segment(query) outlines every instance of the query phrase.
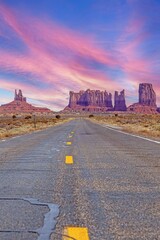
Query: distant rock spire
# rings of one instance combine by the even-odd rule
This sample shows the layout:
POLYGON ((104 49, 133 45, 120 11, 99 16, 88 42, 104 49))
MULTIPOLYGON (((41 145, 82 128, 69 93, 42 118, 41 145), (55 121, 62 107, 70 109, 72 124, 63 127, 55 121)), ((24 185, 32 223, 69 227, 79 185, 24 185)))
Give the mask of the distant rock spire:
POLYGON ((114 103, 114 110, 117 111, 125 111, 127 110, 125 98, 125 90, 122 90, 119 95, 117 90, 116 92, 115 90, 114 103))
POLYGON ((24 113, 33 114, 37 113, 44 114, 52 113, 52 111, 50 109, 46 108, 32 106, 32 105, 26 102, 26 99, 23 95, 21 90, 18 90, 18 92, 15 88, 15 92, 14 101, 10 102, 11 103, 4 104, 0 106, 0 114, 20 114, 24 113))
POLYGON ((17 101, 26 102, 26 98, 24 97, 23 96, 22 91, 20 88, 17 94, 17 90, 15 88, 15 95, 14 100, 17 101))
POLYGON ((152 84, 148 83, 143 83, 139 84, 139 104, 142 104, 143 105, 156 107, 156 95, 154 90, 152 84))
POLYGON ((133 112, 147 114, 154 114, 158 112, 160 112, 160 109, 157 108, 156 101, 156 94, 151 83, 143 83, 139 84, 139 102, 133 104, 128 107, 128 111, 133 112))
POLYGON ((67 106, 71 108, 77 106, 82 106, 86 107, 90 106, 99 107, 104 107, 113 108, 112 103, 112 94, 110 93, 105 92, 107 91, 93 90, 88 89, 85 91, 80 91, 77 93, 70 91, 69 105, 67 106))
POLYGON ((17 98, 17 90, 15 88, 15 95, 14 100, 18 99, 17 98))

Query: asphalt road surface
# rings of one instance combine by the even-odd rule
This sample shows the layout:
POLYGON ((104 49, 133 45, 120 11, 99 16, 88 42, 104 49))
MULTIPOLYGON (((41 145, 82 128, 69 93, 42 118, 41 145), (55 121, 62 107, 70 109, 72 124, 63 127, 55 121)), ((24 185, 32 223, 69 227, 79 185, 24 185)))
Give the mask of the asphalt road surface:
POLYGON ((112 239, 139 240, 143 239, 148 240, 156 240, 160 239, 160 144, 155 142, 151 142, 147 140, 124 134, 116 130, 107 128, 83 119, 78 119, 49 129, 6 140, 7 141, 0 141, 0 240, 32 240, 36 239, 43 240, 67 240, 71 239, 86 240, 108 240, 112 239))

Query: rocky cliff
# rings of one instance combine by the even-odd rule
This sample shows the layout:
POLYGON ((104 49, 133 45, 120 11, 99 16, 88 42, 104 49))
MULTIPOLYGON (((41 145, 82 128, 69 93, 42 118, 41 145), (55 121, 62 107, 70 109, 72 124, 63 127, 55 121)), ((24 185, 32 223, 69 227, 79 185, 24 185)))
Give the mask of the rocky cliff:
POLYGON ((138 113, 143 114, 154 114, 158 113, 157 108, 155 107, 144 105, 137 103, 130 105, 127 110, 130 112, 138 113))
POLYGON ((89 89, 85 91, 81 91, 77 93, 76 93, 72 91, 70 93, 69 101, 69 105, 64 109, 66 110, 84 111, 97 112, 114 111, 112 110, 119 111, 126 111, 125 92, 124 90, 120 92, 120 94, 119 95, 117 91, 115 92, 114 101, 114 107, 113 109, 112 98, 112 94, 107 92, 108 91, 92 90, 89 89))
POLYGON ((112 104, 112 96, 110 92, 109 94, 105 91, 95 90, 91 90, 89 89, 85 91, 81 91, 78 93, 70 92, 69 108, 76 105, 85 106, 90 106, 107 107, 113 107, 112 104))
POLYGON ((89 89, 85 91, 81 91, 77 93, 76 93, 72 91, 70 92, 69 103, 67 109, 69 108, 73 110, 77 110, 98 111, 103 110, 101 111, 112 110, 113 108, 112 101, 112 97, 111 93, 107 93, 106 91, 95 90, 91 90, 89 89))
POLYGON ((144 106, 149 106, 156 107, 156 95, 154 90, 152 84, 146 83, 141 83, 139 86, 139 104, 146 105, 144 106))
POLYGON ((23 96, 21 88, 18 92, 18 94, 16 89, 15 91, 15 95, 14 100, 17 101, 26 102, 26 98, 24 97, 23 96))
POLYGON ((154 90, 152 84, 148 83, 143 83, 139 84, 139 102, 131 105, 132 106, 129 106, 127 110, 130 111, 137 113, 152 114, 159 112, 157 110, 156 99, 156 95, 154 90))
POLYGON ((63 110, 68 111, 83 111, 96 112, 117 111, 125 111, 127 110, 131 112, 144 113, 157 113, 159 110, 156 105, 156 95, 154 90, 152 84, 148 83, 142 83, 140 84, 139 85, 139 102, 134 104, 133 104, 127 108, 126 104, 125 95, 125 90, 122 90, 119 94, 116 90, 115 92, 114 99, 114 106, 113 108, 112 101, 112 94, 105 91, 95 90, 91 90, 89 89, 85 91, 81 91, 77 93, 72 91, 70 92, 69 101, 69 105, 63 110))
POLYGON ((25 113, 52 113, 50 112, 52 111, 47 108, 45 108, 35 107, 30 104, 26 102, 26 99, 23 95, 21 90, 19 90, 18 94, 17 92, 15 89, 15 94, 14 101, 11 102, 7 104, 0 106, 0 114, 6 114, 25 113))
POLYGON ((125 111, 127 110, 125 98, 125 92, 123 89, 120 93, 120 94, 116 91, 115 90, 114 103, 114 110, 117 111, 125 111))

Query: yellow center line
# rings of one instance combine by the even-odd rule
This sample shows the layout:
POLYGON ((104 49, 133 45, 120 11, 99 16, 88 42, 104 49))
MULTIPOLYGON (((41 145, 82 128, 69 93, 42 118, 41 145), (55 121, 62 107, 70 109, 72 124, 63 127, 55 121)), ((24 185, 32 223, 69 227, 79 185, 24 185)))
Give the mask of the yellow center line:
POLYGON ((74 163, 73 158, 72 156, 66 156, 65 163, 68 164, 73 164, 74 163))
POLYGON ((88 228, 80 227, 65 227, 64 230, 63 235, 66 235, 63 238, 63 240, 67 240, 72 237, 73 239, 80 240, 89 240, 88 228))
POLYGON ((72 138, 71 134, 69 137, 70 138, 72 138))
POLYGON ((71 145, 73 143, 71 142, 66 142, 67 145, 71 145))
POLYGON ((72 134, 74 134, 73 130, 71 133, 72 134))

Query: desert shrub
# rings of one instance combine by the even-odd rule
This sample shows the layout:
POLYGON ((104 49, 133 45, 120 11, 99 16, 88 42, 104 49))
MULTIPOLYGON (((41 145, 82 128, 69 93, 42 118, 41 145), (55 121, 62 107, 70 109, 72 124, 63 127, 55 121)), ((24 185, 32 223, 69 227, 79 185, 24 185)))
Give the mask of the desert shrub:
POLYGON ((13 129, 14 126, 12 125, 8 125, 7 127, 6 125, 6 130, 10 130, 13 129))
POLYGON ((157 126, 156 129, 158 131, 160 131, 160 126, 157 126))
POLYGON ((89 118, 93 118, 94 116, 95 115, 91 114, 90 113, 89 118))
POLYGON ((46 119, 44 119, 38 122, 40 122, 46 124, 48 123, 48 120, 46 119))
POLYGON ((3 136, 5 137, 9 137, 11 135, 7 133, 3 136))
POLYGON ((16 115, 14 115, 13 114, 12 119, 16 119, 16 115))
POLYGON ((60 119, 62 117, 59 115, 54 116, 57 118, 55 119, 60 119))
POLYGON ((31 119, 31 116, 29 115, 24 118, 26 119, 31 119))
POLYGON ((22 126, 22 123, 21 122, 17 122, 13 125, 17 127, 22 126))
POLYGON ((118 117, 118 114, 116 112, 115 117, 118 117))

